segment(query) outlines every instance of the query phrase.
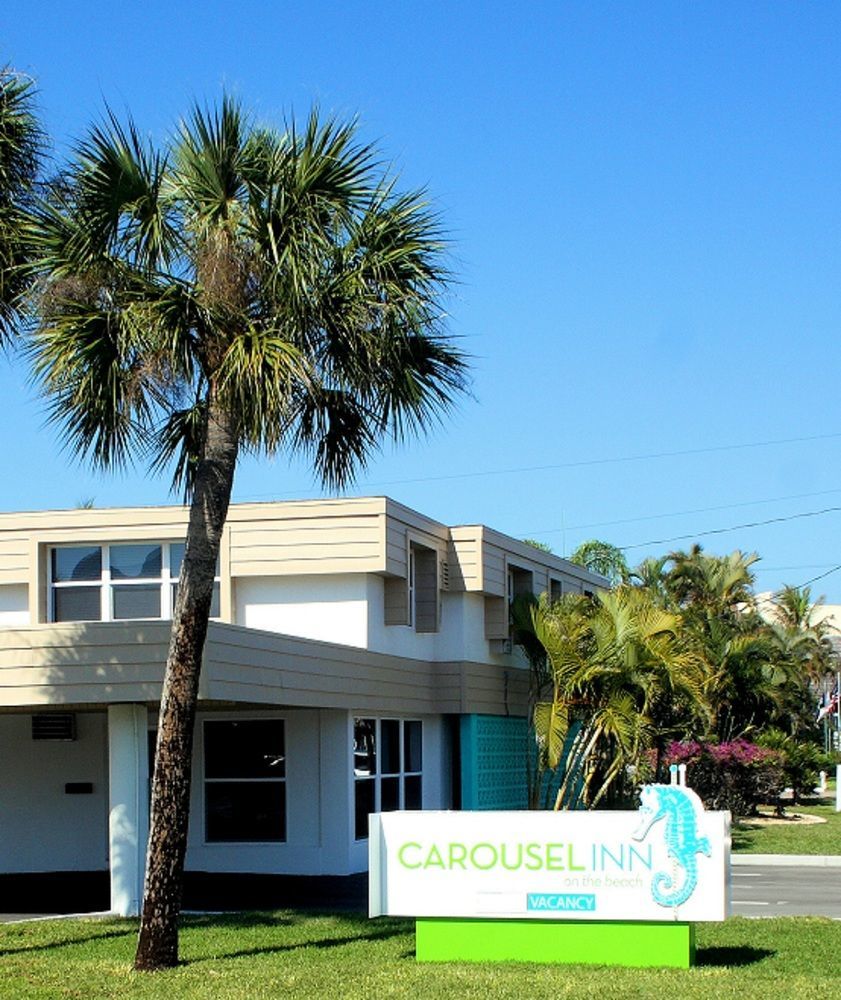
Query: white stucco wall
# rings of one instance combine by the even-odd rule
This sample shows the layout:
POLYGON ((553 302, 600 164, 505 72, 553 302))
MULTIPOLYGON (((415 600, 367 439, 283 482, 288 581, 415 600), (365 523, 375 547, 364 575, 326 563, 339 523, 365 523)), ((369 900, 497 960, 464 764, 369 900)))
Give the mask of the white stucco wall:
POLYGON ((484 599, 483 594, 463 592, 441 594, 441 613, 438 633, 417 633, 412 626, 384 625, 384 586, 382 577, 369 575, 367 579, 368 623, 368 648, 378 652, 434 661, 464 661, 526 667, 526 662, 518 649, 507 655, 491 651, 491 643, 485 638, 484 599))
POLYGON ((299 637, 335 642, 387 654, 434 661, 461 660, 515 664, 517 659, 490 652, 490 645, 484 634, 484 599, 480 593, 442 593, 441 598, 441 616, 439 632, 418 634, 412 626, 386 626, 384 620, 384 579, 376 574, 344 574, 323 576, 237 578, 234 582, 235 624, 299 637))
MULTIPOLYGON (((193 871, 341 875, 367 870, 367 841, 354 842, 354 809, 352 761, 353 712, 337 710, 268 710, 251 712, 199 713, 196 731, 187 868, 193 871), (282 718, 285 724, 287 842, 266 844, 205 842, 203 720, 282 718)), ((73 742, 32 742, 29 715, 0 715, 0 873, 107 870, 108 864, 108 734, 106 713, 77 713, 77 740, 73 742), (93 782, 93 795, 65 795, 65 782, 93 782)), ((423 808, 447 808, 451 803, 450 750, 445 720, 439 716, 423 716, 423 808)))
POLYGON ((367 591, 365 574, 333 574, 318 576, 236 578, 234 582, 234 622, 239 625, 311 639, 336 642, 361 648, 367 646, 367 591))
POLYGON ((28 601, 28 587, 24 584, 10 584, 8 585, 0 585, 0 627, 30 624, 30 617, 28 601))
MULTIPOLYGON (((193 871, 343 875, 367 870, 367 841, 353 842, 354 810, 351 749, 354 713, 335 710, 290 710, 240 713, 201 713, 197 720, 192 789, 190 832, 186 867, 193 871), (228 844, 206 843, 204 835, 203 789, 203 720, 278 718, 284 719, 287 760, 286 796, 287 836, 286 843, 257 844, 228 844)), ((450 756, 444 719, 439 716, 423 716, 423 808, 448 808, 451 802, 450 756)))
POLYGON ((346 730, 347 713, 315 710, 287 710, 240 713, 211 713, 198 715, 195 741, 190 830, 186 866, 194 871, 302 874, 348 874, 348 830, 345 819, 349 782, 349 749, 341 737, 346 730), (204 774, 203 720, 244 719, 284 719, 286 755, 286 843, 208 843, 205 839, 203 797, 204 774))
POLYGON ((33 741, 31 735, 31 715, 0 715, 0 872, 9 873, 107 870, 108 864, 108 787, 106 714, 81 712, 76 714, 77 739, 71 742, 33 741), (92 782, 93 794, 65 794, 67 782, 92 782))

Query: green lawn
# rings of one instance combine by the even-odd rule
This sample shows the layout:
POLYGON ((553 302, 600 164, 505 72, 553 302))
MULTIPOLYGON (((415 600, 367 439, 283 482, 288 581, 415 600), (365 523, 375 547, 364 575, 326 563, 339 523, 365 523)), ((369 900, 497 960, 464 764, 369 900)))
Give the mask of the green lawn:
POLYGON ((781 824, 756 828, 750 826, 750 819, 734 823, 732 831, 732 846, 735 853, 835 855, 841 854, 841 813, 835 813, 834 803, 827 804, 791 807, 788 811, 820 816, 828 821, 820 824, 804 824, 793 818, 781 824))
POLYGON ((0 926, 0 998, 66 1000, 156 998, 167 1000, 258 1000, 271 997, 363 998, 367 1000, 394 997, 496 1000, 500 998, 615 997, 746 998, 822 998, 835 993, 841 971, 838 924, 820 917, 756 920, 732 919, 724 924, 698 925, 698 965, 690 970, 637 970, 517 964, 483 965, 416 965, 412 922, 373 920, 354 915, 312 916, 288 912, 188 918, 182 936, 183 967, 168 972, 142 975, 129 971, 135 938, 135 922, 110 919, 39 922, 0 926))

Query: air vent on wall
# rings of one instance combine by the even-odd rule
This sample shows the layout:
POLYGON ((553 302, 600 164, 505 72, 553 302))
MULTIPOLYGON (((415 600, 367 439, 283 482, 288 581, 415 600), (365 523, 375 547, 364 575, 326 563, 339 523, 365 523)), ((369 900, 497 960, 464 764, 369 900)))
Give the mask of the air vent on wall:
POLYGON ((68 713, 43 713, 32 716, 32 739, 39 741, 72 741, 76 739, 75 715, 68 713))

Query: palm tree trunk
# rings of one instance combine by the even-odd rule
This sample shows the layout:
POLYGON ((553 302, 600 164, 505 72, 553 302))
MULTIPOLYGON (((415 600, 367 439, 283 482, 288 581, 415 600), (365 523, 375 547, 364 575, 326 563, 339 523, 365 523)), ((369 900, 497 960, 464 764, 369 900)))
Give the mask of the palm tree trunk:
POLYGON ((204 452, 196 470, 186 541, 162 693, 153 780, 150 827, 141 923, 134 968, 147 971, 172 967, 178 964, 178 926, 188 829, 193 736, 200 671, 209 618, 216 564, 230 499, 237 456, 237 437, 231 419, 210 398, 204 452))

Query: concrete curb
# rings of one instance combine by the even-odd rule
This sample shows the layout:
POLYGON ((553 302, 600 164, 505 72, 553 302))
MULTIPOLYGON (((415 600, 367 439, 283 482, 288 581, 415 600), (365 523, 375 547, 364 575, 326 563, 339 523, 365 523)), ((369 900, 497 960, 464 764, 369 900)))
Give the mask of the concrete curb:
POLYGON ((740 866, 767 866, 790 867, 814 867, 841 868, 841 856, 799 855, 759 854, 731 854, 731 865, 735 867, 740 866))
POLYGON ((56 920, 65 920, 91 918, 118 917, 113 911, 94 911, 90 912, 27 915, 23 914, 0 914, 0 923, 15 924, 56 920))

